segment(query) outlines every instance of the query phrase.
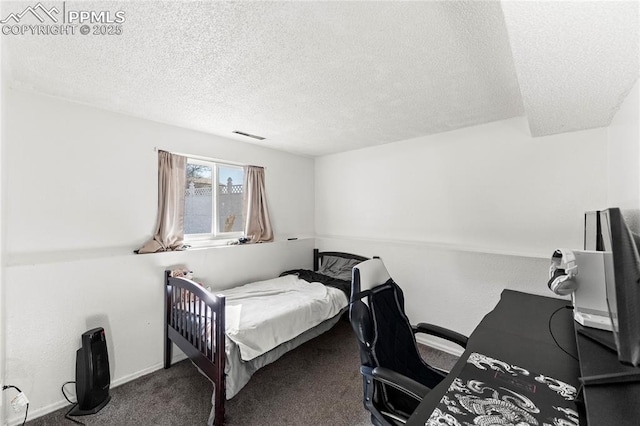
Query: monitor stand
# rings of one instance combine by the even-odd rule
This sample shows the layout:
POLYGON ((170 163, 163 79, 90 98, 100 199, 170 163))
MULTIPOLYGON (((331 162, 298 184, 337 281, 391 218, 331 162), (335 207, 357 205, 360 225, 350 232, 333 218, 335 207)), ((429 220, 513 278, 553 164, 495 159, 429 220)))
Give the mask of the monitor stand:
MULTIPOLYGON (((627 371, 580 377, 579 379, 582 384, 586 386, 601 385, 616 384, 630 382, 640 382, 640 368, 637 368, 631 371, 627 371)), ((596 333, 588 328, 580 328, 576 331, 581 335, 584 336, 617 354, 617 348, 613 337, 613 333, 596 333)))
POLYGON ((584 327, 589 328, 594 328, 607 331, 612 331, 611 321, 608 315, 604 316, 602 312, 596 313, 590 313, 582 312, 580 307, 574 305, 574 320, 580 324, 584 327))

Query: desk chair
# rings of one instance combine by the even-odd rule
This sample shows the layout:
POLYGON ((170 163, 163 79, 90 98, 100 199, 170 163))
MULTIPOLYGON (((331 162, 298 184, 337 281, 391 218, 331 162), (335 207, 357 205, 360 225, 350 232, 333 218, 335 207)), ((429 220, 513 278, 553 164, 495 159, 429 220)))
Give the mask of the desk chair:
POLYGON ((389 275, 381 259, 375 258, 361 263, 354 267, 352 273, 352 287, 350 301, 350 320, 359 344, 361 363, 360 370, 363 376, 364 406, 371 414, 372 424, 376 426, 392 426, 403 425, 429 390, 439 383, 448 374, 425 363, 419 354, 414 333, 421 332, 449 340, 465 348, 468 340, 465 336, 444 328, 429 324, 420 323, 416 326, 411 325, 404 311, 404 297, 402 291, 389 275))

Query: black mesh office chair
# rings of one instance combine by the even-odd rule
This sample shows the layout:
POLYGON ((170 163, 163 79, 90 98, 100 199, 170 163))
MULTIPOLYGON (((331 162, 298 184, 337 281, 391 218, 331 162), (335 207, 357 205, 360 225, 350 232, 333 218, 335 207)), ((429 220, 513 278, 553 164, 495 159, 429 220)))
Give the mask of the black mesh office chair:
POLYGON ((350 320, 359 344, 361 361, 360 370, 363 376, 364 398, 363 402, 365 407, 371 414, 371 422, 377 426, 390 426, 403 425, 429 390, 435 386, 446 376, 446 372, 435 368, 425 363, 418 352, 414 333, 420 332, 438 336, 466 348, 467 337, 447 329, 429 324, 420 323, 416 326, 411 325, 404 311, 404 297, 402 291, 389 275, 382 261, 378 257, 361 263, 353 268, 353 274, 350 307, 350 320))

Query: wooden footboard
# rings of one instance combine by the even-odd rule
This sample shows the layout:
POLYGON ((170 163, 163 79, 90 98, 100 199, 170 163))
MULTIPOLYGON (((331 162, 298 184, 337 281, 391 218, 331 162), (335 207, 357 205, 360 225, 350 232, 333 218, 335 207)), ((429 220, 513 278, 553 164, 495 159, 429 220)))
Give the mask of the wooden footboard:
POLYGON ((225 298, 219 295, 214 296, 196 283, 186 279, 170 277, 170 271, 165 271, 165 332, 164 365, 165 369, 171 367, 172 353, 172 344, 176 344, 204 373, 215 384, 215 416, 214 425, 221 426, 224 422, 224 406, 226 397, 225 380, 225 298))

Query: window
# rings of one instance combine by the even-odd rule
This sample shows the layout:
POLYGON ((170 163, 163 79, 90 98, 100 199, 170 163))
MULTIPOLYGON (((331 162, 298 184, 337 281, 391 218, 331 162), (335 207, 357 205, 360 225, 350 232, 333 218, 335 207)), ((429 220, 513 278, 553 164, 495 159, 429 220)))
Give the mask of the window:
POLYGON ((184 237, 190 240, 220 238, 231 238, 243 235, 244 229, 243 204, 244 182, 244 169, 240 166, 188 158, 186 169, 185 205, 184 216, 184 237))

